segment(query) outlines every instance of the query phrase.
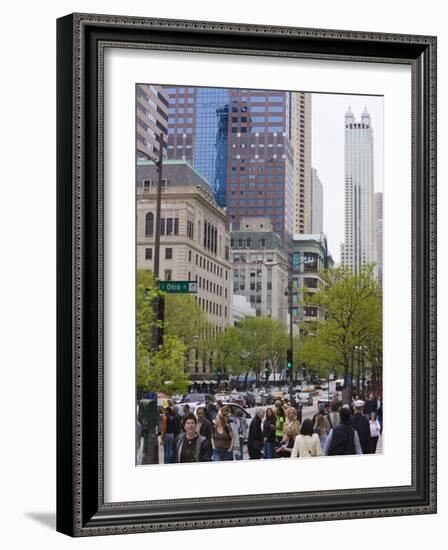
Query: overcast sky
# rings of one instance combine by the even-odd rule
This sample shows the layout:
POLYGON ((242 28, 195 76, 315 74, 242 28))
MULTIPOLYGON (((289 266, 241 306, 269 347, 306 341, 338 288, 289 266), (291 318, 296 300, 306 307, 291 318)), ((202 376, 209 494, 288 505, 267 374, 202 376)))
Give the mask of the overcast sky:
POLYGON ((344 239, 344 116, 350 105, 356 121, 360 120, 361 114, 366 106, 371 116, 374 138, 374 182, 375 192, 383 190, 383 97, 312 93, 312 167, 316 169, 323 186, 324 194, 324 212, 323 229, 328 238, 329 250, 336 262, 340 262, 340 244, 344 239))

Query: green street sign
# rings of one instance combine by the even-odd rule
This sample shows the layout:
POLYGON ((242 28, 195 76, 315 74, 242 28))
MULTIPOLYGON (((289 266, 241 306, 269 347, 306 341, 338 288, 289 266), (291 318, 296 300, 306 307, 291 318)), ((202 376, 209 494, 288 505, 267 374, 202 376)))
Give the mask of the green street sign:
POLYGON ((197 281, 159 281, 159 289, 164 292, 169 293, 197 293, 197 281))

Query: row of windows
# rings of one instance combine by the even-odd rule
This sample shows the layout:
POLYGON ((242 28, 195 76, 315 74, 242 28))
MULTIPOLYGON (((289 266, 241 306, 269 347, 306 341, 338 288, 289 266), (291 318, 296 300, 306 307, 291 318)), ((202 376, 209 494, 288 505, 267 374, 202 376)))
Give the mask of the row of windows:
POLYGON ((168 130, 168 134, 175 134, 173 133, 182 134, 192 134, 192 129, 191 127, 181 128, 183 127, 178 127, 175 133, 175 128, 170 127, 168 130))
MULTIPOLYGON (((223 295, 223 287, 214 282, 210 281, 207 279, 200 277, 196 275, 196 279, 198 283, 199 288, 222 297, 223 295)), ((224 297, 227 298, 228 293, 227 289, 224 289, 224 297)))
POLYGON ((249 98, 249 103, 262 103, 266 102, 273 103, 283 102, 285 96, 268 96, 262 95, 258 96, 256 95, 252 95, 248 98, 247 96, 232 96, 232 102, 236 102, 247 103, 249 98))
MULTIPOLYGON (((250 283, 249 288, 250 291, 254 291, 261 292, 263 289, 261 281, 256 283, 250 283)), ((234 292, 243 291, 247 290, 246 289, 246 285, 243 283, 234 282, 234 292)), ((272 288, 272 282, 267 282, 267 286, 266 287, 268 291, 273 289, 272 288)))
POLYGON ((240 127, 233 126, 231 129, 231 133, 247 133, 248 128, 251 133, 266 133, 264 132, 273 133, 283 133, 283 126, 252 126, 248 127, 244 126, 240 127))
POLYGON ((240 122, 241 123, 258 123, 275 122, 279 123, 280 122, 284 122, 284 118, 281 116, 276 115, 276 116, 272 115, 273 116, 253 116, 247 117, 249 116, 235 116, 231 117, 231 122, 236 123, 240 122))
MULTIPOLYGON (((160 223, 160 235, 163 236, 175 236, 179 235, 179 218, 161 218, 160 223)), ((150 237, 154 236, 154 215, 151 211, 146 214, 145 225, 145 236, 150 237)))
POLYGON ((191 117, 183 118, 185 117, 176 117, 178 118, 173 117, 169 117, 168 122, 168 124, 184 124, 184 123, 188 124, 192 124, 193 120, 193 118, 191 117))
MULTIPOLYGON (((161 218, 161 223, 160 232, 161 236, 175 236, 179 235, 179 218, 161 218)), ((146 214, 145 225, 145 236, 150 237, 154 237, 154 215, 151 211, 146 214)), ((187 220, 187 235, 190 239, 194 239, 194 224, 191 220, 187 220)))
POLYGON ((170 108, 169 107, 168 112, 170 115, 175 114, 193 114, 193 108, 191 107, 185 108, 181 107, 183 108, 170 108))
POLYGON ((169 101, 170 105, 177 104, 186 104, 184 103, 193 104, 194 102, 194 98, 192 97, 185 98, 177 97, 179 98, 171 97, 170 97, 169 101))
POLYGON ((222 304, 219 304, 207 299, 196 296, 197 302, 202 309, 206 312, 212 315, 217 315, 222 316, 223 311, 224 309, 224 317, 227 317, 227 305, 223 308, 222 304))
POLYGON ((181 94, 187 93, 189 94, 193 94, 195 89, 192 87, 164 87, 165 92, 169 94, 170 95, 175 95, 176 93, 181 94))
MULTIPOLYGON (((273 262, 274 260, 272 254, 267 254, 265 259, 263 254, 252 254, 248 255, 239 253, 233 255, 233 263, 235 264, 242 263, 246 263, 246 261, 253 263, 263 263, 264 261, 269 262, 273 262)), ((266 244, 265 239, 260 239, 259 243, 260 247, 265 247, 266 244)))
MULTIPOLYGON (((213 262, 203 257, 196 253, 195 260, 195 264, 201 268, 222 278, 224 273, 226 281, 228 278, 228 272, 220 266, 213 262)), ((191 250, 189 256, 189 261, 191 261, 191 250)))

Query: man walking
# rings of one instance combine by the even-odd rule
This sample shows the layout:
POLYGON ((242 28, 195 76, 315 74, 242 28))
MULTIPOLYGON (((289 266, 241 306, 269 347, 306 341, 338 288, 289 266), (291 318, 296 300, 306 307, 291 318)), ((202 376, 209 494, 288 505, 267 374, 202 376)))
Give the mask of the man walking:
POLYGON ((212 435, 212 423, 206 418, 205 413, 205 407, 198 407, 196 410, 197 422, 196 431, 201 435, 207 438, 211 443, 212 435))
POLYGON ((363 413, 365 403, 361 400, 354 401, 354 413, 350 421, 350 425, 355 429, 359 437, 360 442, 362 450, 364 454, 370 454, 370 428, 369 421, 363 413))
POLYGON ((252 420, 249 427, 248 440, 247 446, 250 459, 262 459, 262 450, 264 443, 262 428, 262 419, 264 415, 264 412, 262 408, 258 407, 255 411, 255 416, 252 420))
POLYGON ((197 420, 193 413, 188 413, 185 417, 183 426, 185 431, 179 434, 175 439, 173 445, 173 463, 202 462, 211 461, 212 457, 212 448, 209 440, 196 432, 197 420))
POLYGON ((324 454, 329 456, 336 455, 344 455, 363 454, 358 435, 355 429, 350 424, 350 410, 347 408, 342 408, 340 412, 340 422, 331 430, 325 443, 324 454))

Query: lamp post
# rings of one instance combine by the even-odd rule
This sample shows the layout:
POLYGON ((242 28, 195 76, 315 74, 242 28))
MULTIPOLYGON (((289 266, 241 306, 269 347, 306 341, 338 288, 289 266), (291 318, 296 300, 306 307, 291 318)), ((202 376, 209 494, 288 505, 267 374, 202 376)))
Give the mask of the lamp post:
MULTIPOLYGON (((157 291, 159 291, 160 252, 161 209, 162 189, 163 146, 164 145, 162 132, 159 136, 159 156, 157 160, 149 158, 156 165, 158 174, 156 202, 155 232, 154 247, 154 263, 153 270, 154 284, 157 291)), ((156 321, 153 328, 150 346, 151 351, 156 353, 163 344, 164 299, 158 292, 153 302, 153 309, 156 321)))
MULTIPOLYGON (((266 262, 265 260, 264 264, 266 267, 271 268, 276 265, 286 267, 288 274, 288 284, 285 291, 285 295, 288 296, 289 327, 289 348, 287 351, 287 372, 289 380, 288 386, 289 388, 289 396, 291 405, 294 406, 295 402, 293 391, 294 367, 294 350, 293 346, 294 342, 293 333, 293 277, 292 268, 288 265, 282 262, 266 262)), ((304 260, 299 263, 299 268, 304 265, 313 262, 313 260, 304 260)))

